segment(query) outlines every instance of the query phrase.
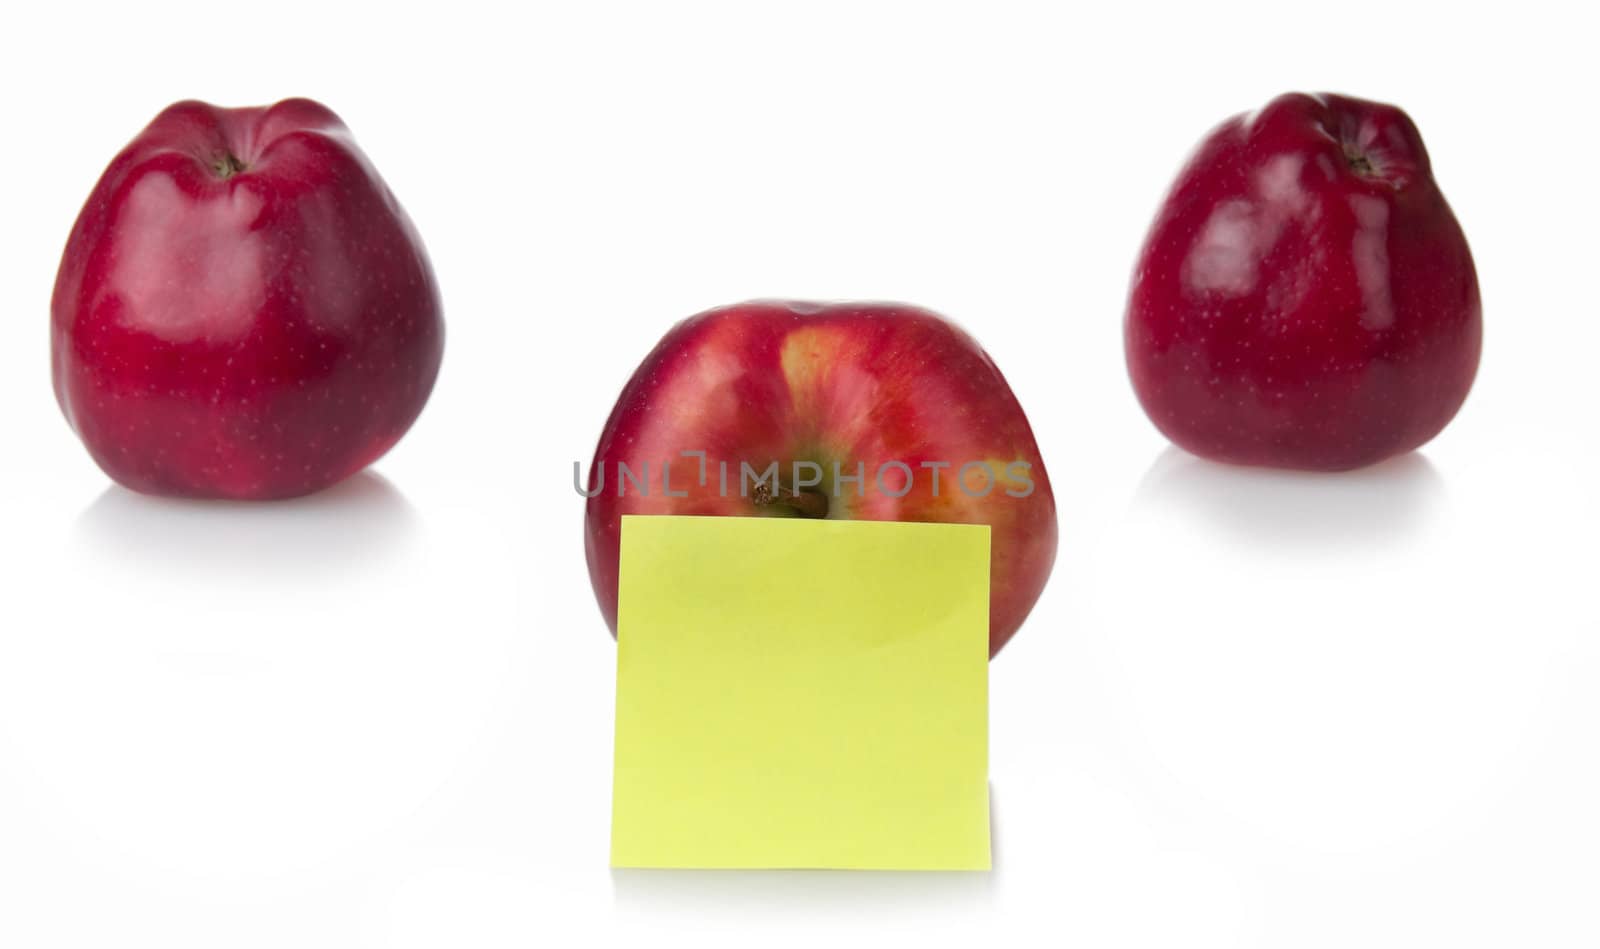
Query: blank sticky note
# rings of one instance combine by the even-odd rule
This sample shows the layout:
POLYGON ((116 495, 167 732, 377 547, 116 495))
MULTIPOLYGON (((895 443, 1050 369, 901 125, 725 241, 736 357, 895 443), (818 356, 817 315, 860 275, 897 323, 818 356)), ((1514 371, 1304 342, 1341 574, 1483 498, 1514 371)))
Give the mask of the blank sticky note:
POLYGON ((766 518, 627 516, 622 526, 612 865, 619 867, 919 869, 981 870, 990 868, 987 766, 987 713, 989 534, 987 526, 766 518))

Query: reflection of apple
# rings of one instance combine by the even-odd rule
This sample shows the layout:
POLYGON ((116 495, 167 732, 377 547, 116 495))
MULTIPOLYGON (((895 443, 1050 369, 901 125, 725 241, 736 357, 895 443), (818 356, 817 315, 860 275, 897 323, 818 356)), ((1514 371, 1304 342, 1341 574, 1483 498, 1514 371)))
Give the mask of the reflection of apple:
POLYGON ((1338 96, 1290 94, 1252 114, 1233 118, 1210 134, 1180 174, 1149 232, 1134 278, 1125 325, 1126 354, 1134 388, 1154 424, 1176 444, 1200 456, 1236 463, 1333 470, 1363 466, 1416 448, 1434 437, 1456 415, 1474 380, 1481 347, 1481 308, 1473 261, 1461 229, 1432 178, 1428 155, 1412 120, 1395 107, 1338 96))
POLYGON ((991 656, 1014 634, 1032 607, 1051 572, 1057 533, 1053 493, 1027 420, 999 370, 973 339, 933 312, 906 305, 869 303, 819 304, 763 301, 710 310, 676 325, 649 355, 624 388, 599 440, 587 487, 586 546, 591 577, 603 614, 615 632, 621 515, 629 514, 768 516, 991 524, 991 656))
POLYGON ((430 393, 441 362, 443 331, 439 293, 420 239, 393 196, 335 114, 303 98, 266 108, 224 109, 187 101, 166 109, 112 161, 80 214, 63 255, 53 298, 53 373, 58 402, 93 457, 113 479, 134 490, 178 496, 254 499, 296 496, 319 490, 366 467, 393 446, 417 418, 430 393))

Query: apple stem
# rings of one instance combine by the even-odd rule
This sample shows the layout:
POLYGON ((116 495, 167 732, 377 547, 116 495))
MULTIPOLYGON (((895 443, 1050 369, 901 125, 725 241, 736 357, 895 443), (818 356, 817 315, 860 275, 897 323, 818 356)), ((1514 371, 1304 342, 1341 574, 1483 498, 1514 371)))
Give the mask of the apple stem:
POLYGON ((829 503, 827 495, 819 491, 809 489, 788 492, 778 496, 765 482, 756 484, 752 497, 756 504, 763 506, 779 505, 791 509, 799 516, 814 519, 822 519, 828 517, 829 503))
POLYGON ((1362 152, 1353 144, 1347 142, 1342 146, 1348 164, 1354 171, 1363 176, 1368 177, 1375 175, 1376 171, 1374 164, 1368 156, 1362 152))

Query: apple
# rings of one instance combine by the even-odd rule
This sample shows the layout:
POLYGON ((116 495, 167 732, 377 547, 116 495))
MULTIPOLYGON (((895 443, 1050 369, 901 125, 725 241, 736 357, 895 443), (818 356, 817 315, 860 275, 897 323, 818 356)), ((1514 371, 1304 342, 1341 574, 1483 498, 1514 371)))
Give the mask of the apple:
POLYGON ((1224 462, 1315 470, 1352 469, 1412 450, 1434 438, 1457 413, 1474 381, 1481 350, 1481 304, 1473 260, 1461 228, 1433 179, 1428 155, 1413 121, 1397 107, 1342 96, 1292 94, 1279 97, 1258 112, 1229 119, 1207 136, 1182 170, 1149 230, 1134 276, 1125 321, 1126 361, 1138 399, 1157 428, 1177 445, 1197 455, 1224 462))
POLYGON ((662 339, 630 378, 604 427, 586 480, 574 470, 574 486, 587 495, 585 547, 594 591, 614 635, 616 628, 621 518, 626 514, 796 517, 989 524, 991 528, 990 655, 997 653, 1021 625, 1047 582, 1057 542, 1056 505, 1028 420, 996 365, 971 337, 932 311, 902 304, 757 301, 707 311, 679 323, 662 339))
POLYGON ((52 301, 53 378, 58 404, 92 456, 112 479, 136 491, 181 497, 245 499, 285 498, 315 492, 365 468, 392 447, 416 420, 430 394, 443 356, 442 308, 435 278, 417 231, 339 118, 317 102, 292 98, 267 108, 225 109, 187 100, 167 108, 109 164, 76 221, 61 260, 52 301))

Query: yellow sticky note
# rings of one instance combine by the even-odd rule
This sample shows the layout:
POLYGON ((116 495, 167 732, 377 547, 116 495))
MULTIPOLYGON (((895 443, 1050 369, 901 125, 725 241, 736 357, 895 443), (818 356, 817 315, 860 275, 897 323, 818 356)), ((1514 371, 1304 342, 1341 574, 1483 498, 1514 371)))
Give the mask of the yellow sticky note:
POLYGON ((615 765, 611 863, 618 867, 915 869, 984 870, 990 867, 987 737, 989 531, 987 526, 766 518, 627 516, 622 527, 615 765))

